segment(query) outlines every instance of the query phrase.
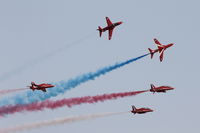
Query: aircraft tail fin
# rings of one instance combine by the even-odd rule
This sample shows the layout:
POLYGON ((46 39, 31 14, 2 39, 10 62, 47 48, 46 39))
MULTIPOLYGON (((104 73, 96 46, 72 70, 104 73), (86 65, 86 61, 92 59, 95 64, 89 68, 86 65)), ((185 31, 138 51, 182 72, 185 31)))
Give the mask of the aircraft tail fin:
POLYGON ((151 85, 151 89, 155 89, 155 87, 152 83, 151 85))
POLYGON ((31 86, 35 86, 36 85, 35 82, 31 82, 31 86))
POLYGON ((99 25, 97 30, 99 31, 99 34, 101 38, 102 33, 102 29, 99 25))
POLYGON ((155 87, 152 83, 151 86, 151 90, 149 91, 153 90, 151 91, 155 93, 155 87))
POLYGON ((149 51, 151 55, 151 60, 153 58, 154 52, 152 49, 148 48, 149 51))
POLYGON ((132 110, 135 111, 136 109, 136 108, 133 104, 132 106, 132 110))

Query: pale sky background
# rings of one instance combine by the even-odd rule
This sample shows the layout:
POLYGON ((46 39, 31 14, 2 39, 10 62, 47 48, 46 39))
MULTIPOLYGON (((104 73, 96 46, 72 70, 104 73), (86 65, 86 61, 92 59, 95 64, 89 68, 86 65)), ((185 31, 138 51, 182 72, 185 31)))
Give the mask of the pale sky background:
POLYGON ((23 113, 10 115, 5 118, 0 119, 0 127, 6 127, 18 124, 26 123, 74 115, 100 113, 105 112, 117 112, 130 110, 133 104, 138 107, 148 107, 156 110, 152 113, 148 113, 144 115, 139 115, 127 114, 74 123, 48 127, 24 132, 35 133, 73 132, 74 133, 82 132, 95 133, 109 132, 116 133, 148 132, 159 133, 175 133, 179 132, 184 133, 200 131, 199 123, 200 119, 199 93, 200 93, 199 83, 200 67, 199 57, 200 41, 200 20, 199 16, 200 10, 199 6, 200 2, 196 0, 123 0, 119 1, 113 0, 49 0, 0 0, 0 59, 1 63, 0 68, 0 77, 6 72, 10 72, 26 64, 30 67, 20 72, 14 73, 8 78, 0 81, 0 89, 4 89, 21 88, 27 86, 32 80, 38 83, 47 82, 53 82, 71 78, 81 74, 96 70, 99 68, 145 54, 148 47, 155 49, 153 38, 158 38, 162 44, 174 43, 175 45, 166 51, 163 62, 160 63, 157 53, 152 61, 149 56, 131 64, 116 70, 97 79, 83 84, 67 92, 63 95, 59 95, 56 99, 116 92, 149 89, 151 82, 157 86, 162 85, 169 85, 177 89, 164 94, 155 94, 147 93, 132 97, 100 103, 92 105, 84 104, 80 106, 76 106, 70 109, 65 107, 55 110, 46 110, 41 112, 23 113), (103 33, 102 38, 99 38, 99 33, 95 30, 99 26, 106 26, 105 18, 107 15, 114 22, 121 21, 125 22, 114 30, 112 40, 109 42, 107 33, 103 33), (58 52, 49 58, 44 55, 64 46, 69 47, 64 50, 58 52), (42 60, 36 65, 31 67, 30 63, 36 59, 42 60), (71 43, 85 37, 85 36, 90 35, 87 39, 78 43, 71 43))

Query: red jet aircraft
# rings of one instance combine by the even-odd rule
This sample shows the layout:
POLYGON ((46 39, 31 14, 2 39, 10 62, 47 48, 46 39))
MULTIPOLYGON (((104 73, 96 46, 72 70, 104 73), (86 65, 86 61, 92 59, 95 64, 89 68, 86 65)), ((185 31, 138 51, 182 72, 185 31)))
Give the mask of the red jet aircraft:
POLYGON ((31 88, 30 89, 34 90, 32 91, 38 90, 42 90, 40 91, 46 92, 46 88, 50 88, 54 87, 54 85, 48 84, 45 83, 41 84, 38 85, 33 82, 31 82, 31 86, 27 86, 31 88))
POLYGON ((149 108, 138 108, 138 109, 134 106, 132 106, 132 111, 131 112, 135 114, 137 113, 138 114, 143 114, 149 112, 153 112, 153 110, 149 108))
POLYGON ((107 26, 108 27, 102 28, 99 26, 97 30, 99 31, 100 36, 101 38, 102 32, 104 32, 108 30, 109 34, 108 32, 109 36, 109 40, 111 40, 112 35, 113 31, 114 28, 119 25, 123 23, 124 22, 120 22, 112 23, 111 20, 107 17, 106 16, 107 26))
POLYGON ((153 93, 157 92, 161 92, 166 93, 166 91, 175 89, 169 86, 165 86, 155 87, 152 83, 151 86, 150 92, 154 92, 153 93))
POLYGON ((154 39, 155 44, 157 45, 158 49, 153 50, 149 48, 147 49, 149 50, 151 55, 151 60, 153 57, 154 53, 159 52, 160 54, 160 61, 161 63, 163 59, 163 55, 165 50, 173 45, 173 43, 171 43, 167 45, 163 45, 156 39, 154 39))

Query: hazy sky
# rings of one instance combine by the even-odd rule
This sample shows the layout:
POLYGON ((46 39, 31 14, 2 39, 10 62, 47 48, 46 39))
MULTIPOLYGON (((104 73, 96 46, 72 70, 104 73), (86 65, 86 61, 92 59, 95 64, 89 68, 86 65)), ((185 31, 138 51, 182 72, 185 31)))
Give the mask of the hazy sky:
POLYGON ((33 130, 26 132, 33 133, 42 133, 46 132, 50 133, 59 132, 93 132, 97 133, 108 132, 122 133, 120 132, 152 132, 157 133, 180 132, 184 133, 200 131, 199 122, 200 115, 199 98, 200 91, 199 86, 200 65, 199 58, 200 41, 199 37, 200 33, 199 0, 137 0, 103 0, 99 1, 95 0, 28 0, 9 0, 5 1, 1 0, 0 5, 0 59, 1 63, 0 70, 0 77, 6 73, 12 72, 6 80, 0 80, 0 89, 6 89, 21 88, 29 85, 32 80, 38 83, 45 82, 54 82, 74 77, 83 73, 94 71, 101 67, 142 55, 148 52, 147 48, 156 48, 153 41, 155 37, 163 44, 172 43, 176 44, 165 52, 163 63, 160 63, 157 53, 153 60, 148 57, 114 71, 93 81, 88 82, 77 87, 56 98, 57 99, 80 96, 93 95, 114 92, 119 92, 148 89, 153 82, 156 86, 163 85, 169 85, 177 89, 164 94, 155 94, 147 93, 128 98, 90 105, 84 104, 70 109, 65 107, 53 111, 47 110, 41 112, 23 113, 8 116, 0 120, 0 127, 4 127, 37 121, 82 114, 89 114, 105 112, 117 112, 130 110, 133 104, 138 107, 150 107, 156 111, 143 115, 137 115, 129 114, 114 116, 69 124, 54 126, 33 130), (107 33, 103 33, 102 38, 99 38, 99 34, 96 30, 98 26, 106 26, 105 18, 107 15, 113 22, 120 21, 125 22, 114 30, 112 40, 109 42, 107 33), (46 55, 49 53, 55 56, 46 55))

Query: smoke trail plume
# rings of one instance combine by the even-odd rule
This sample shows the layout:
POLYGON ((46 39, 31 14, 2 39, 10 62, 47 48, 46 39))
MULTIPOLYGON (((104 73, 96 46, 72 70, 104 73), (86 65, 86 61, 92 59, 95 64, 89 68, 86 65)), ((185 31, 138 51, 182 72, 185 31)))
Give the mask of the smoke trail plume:
POLYGON ((9 133, 18 132, 26 130, 28 130, 36 128, 38 129, 39 128, 47 126, 51 126, 60 124, 76 122, 80 121, 93 119, 103 117, 107 117, 113 115, 118 115, 123 114, 131 112, 129 111, 127 112, 118 112, 104 113, 94 114, 78 116, 70 117, 61 118, 59 119, 49 120, 38 122, 27 124, 17 126, 3 129, 0 129, 0 133, 9 133))
POLYGON ((143 91, 138 91, 126 92, 116 93, 106 94, 94 96, 88 96, 73 98, 58 100, 54 101, 48 100, 41 102, 28 104, 26 105, 22 105, 6 106, 0 107, 0 116, 17 113, 19 112, 30 111, 41 111, 44 109, 54 109, 59 108, 65 106, 71 107, 77 105, 83 104, 86 103, 91 104, 99 102, 103 102, 109 100, 110 100, 127 97, 129 96, 133 96, 139 94, 149 91, 150 90, 145 90, 143 91))
POLYGON ((9 94, 7 93, 12 93, 24 90, 27 90, 29 88, 19 88, 17 89, 10 89, 4 90, 0 90, 0 95, 9 94))
POLYGON ((51 88, 45 93, 38 91, 33 92, 31 91, 24 92, 23 94, 14 96, 15 97, 7 98, 0 100, 0 106, 15 104, 27 104, 40 101, 43 101, 52 97, 54 97, 60 94, 62 94, 68 90, 69 90, 76 87, 77 86, 88 81, 93 80, 98 77, 114 70, 121 67, 131 63, 140 59, 148 55, 150 53, 143 55, 126 61, 109 66, 104 67, 94 72, 90 72, 77 77, 69 80, 67 81, 61 81, 57 83, 53 83, 56 87, 51 88))
POLYGON ((50 52, 37 57, 37 58, 29 60, 25 63, 18 67, 12 70, 6 72, 1 75, 0 76, 0 82, 1 82, 10 78, 21 73, 26 70, 37 65, 42 63, 46 60, 53 57, 54 56, 62 52, 71 47, 82 43, 79 42, 82 42, 87 39, 93 35, 94 35, 94 32, 91 33, 75 41, 71 42, 70 42, 66 44, 65 45, 53 50, 54 51, 50 51, 50 52))

